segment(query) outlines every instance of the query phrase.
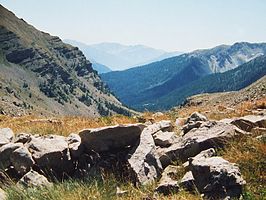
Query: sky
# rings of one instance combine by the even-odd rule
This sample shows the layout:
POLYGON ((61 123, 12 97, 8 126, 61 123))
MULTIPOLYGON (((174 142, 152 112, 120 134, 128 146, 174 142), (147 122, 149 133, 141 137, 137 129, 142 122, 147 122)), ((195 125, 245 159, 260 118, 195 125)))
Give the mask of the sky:
POLYGON ((253 42, 266 42, 266 0, 37 0, 0 0, 1 4, 38 29, 60 37, 62 39, 71 39, 88 44, 92 44, 104 42, 116 42, 128 45, 135 45, 140 44, 168 51, 178 51, 187 52, 197 49, 210 48, 222 44, 231 44, 242 41, 253 42))

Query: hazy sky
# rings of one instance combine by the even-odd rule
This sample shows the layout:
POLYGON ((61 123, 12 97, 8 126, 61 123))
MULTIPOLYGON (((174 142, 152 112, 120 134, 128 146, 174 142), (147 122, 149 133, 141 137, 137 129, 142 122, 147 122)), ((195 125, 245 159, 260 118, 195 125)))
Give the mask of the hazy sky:
POLYGON ((104 42, 118 42, 124 44, 142 44, 161 49, 167 50, 188 51, 196 49, 213 47, 220 44, 231 44, 238 41, 261 42, 266 42, 266 0, 0 0, 1 4, 37 28, 53 35, 57 35, 63 39, 72 39, 89 44, 104 42))

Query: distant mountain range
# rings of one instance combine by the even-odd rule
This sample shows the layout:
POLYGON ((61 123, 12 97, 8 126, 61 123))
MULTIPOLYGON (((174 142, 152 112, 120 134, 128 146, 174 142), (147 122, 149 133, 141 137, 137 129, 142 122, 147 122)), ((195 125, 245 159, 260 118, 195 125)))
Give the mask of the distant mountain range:
POLYGON ((97 73, 93 70, 92 65, 78 48, 62 42, 60 38, 38 30, 23 20, 18 18, 11 12, 0 5, 0 88, 0 113, 17 115, 33 113, 37 114, 58 115, 83 115, 93 117, 112 114, 130 114, 130 111, 125 107, 111 94, 106 86, 101 80, 97 73))
POLYGON ((170 58, 157 62, 123 71, 106 73, 101 76, 111 89, 119 98, 124 103, 136 109, 141 110, 147 109, 150 110, 165 110, 170 108, 183 102, 188 96, 200 93, 209 92, 217 92, 235 90, 240 89, 255 81, 265 75, 266 71, 265 60, 266 48, 266 43, 253 44, 251 43, 244 42, 240 43, 236 43, 232 46, 222 45, 211 49, 199 50, 193 52, 170 58))
MULTIPOLYGON (((179 52, 168 52, 161 50, 156 49, 141 45, 124 45, 117 43, 102 43, 90 45, 85 44, 77 41, 67 39, 63 42, 76 46, 82 50, 86 57, 92 61, 92 63, 99 63, 108 67, 113 71, 118 70, 124 70, 132 67, 149 63, 182 54, 179 52)), ((101 70, 99 73, 103 73, 101 70)))

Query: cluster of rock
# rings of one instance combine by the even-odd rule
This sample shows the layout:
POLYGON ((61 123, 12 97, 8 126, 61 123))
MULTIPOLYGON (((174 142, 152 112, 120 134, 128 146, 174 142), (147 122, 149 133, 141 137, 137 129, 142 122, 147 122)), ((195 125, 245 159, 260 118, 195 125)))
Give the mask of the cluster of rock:
POLYGON ((182 129, 182 134, 178 135, 174 132, 171 122, 166 120, 154 123, 135 124, 111 126, 94 129, 86 129, 76 133, 72 133, 67 137, 56 135, 41 136, 22 133, 15 135, 10 128, 0 129, 0 182, 5 182, 5 176, 17 181, 17 185, 32 186, 51 186, 53 180, 71 178, 82 178, 94 175, 101 172, 112 172, 116 176, 126 178, 137 185, 150 183, 160 178, 156 191, 165 195, 177 192, 182 188, 192 191, 197 190, 207 198, 214 198, 240 197, 245 182, 241 176, 239 169, 236 165, 227 161, 220 157, 215 156, 215 148, 221 147, 231 138, 246 134, 254 129, 266 130, 266 116, 250 116, 242 118, 217 121, 211 121, 199 113, 193 113, 186 121, 182 129), (180 162, 187 171, 183 179, 175 175, 180 167, 171 164, 180 162))

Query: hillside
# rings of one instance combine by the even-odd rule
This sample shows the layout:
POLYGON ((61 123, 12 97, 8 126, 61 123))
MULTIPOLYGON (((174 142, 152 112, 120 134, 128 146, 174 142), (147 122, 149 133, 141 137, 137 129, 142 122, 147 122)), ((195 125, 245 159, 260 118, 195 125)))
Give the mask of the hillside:
POLYGON ((88 59, 94 60, 95 62, 100 63, 107 66, 113 70, 124 70, 134 66, 141 65, 164 59, 173 56, 180 55, 180 52, 167 52, 162 50, 156 49, 142 45, 124 45, 117 43, 102 43, 90 45, 85 44, 77 41, 71 40, 64 40, 65 42, 75 46, 79 47, 88 59))
POLYGON ((76 47, 63 43, 60 38, 40 31, 28 24, 23 19, 19 19, 11 12, 0 5, 0 67, 1 71, 0 76, 0 92, 1 96, 0 103, 0 111, 4 114, 8 114, 17 115, 33 113, 37 114, 76 115, 96 116, 114 114, 114 113, 129 114, 129 111, 113 96, 97 74, 92 68, 91 64, 85 57, 81 51, 76 47))
MULTIPOLYGON (((110 88, 112 92, 118 96, 121 101, 131 107, 142 110, 146 108, 154 110, 169 108, 174 105, 181 102, 178 96, 171 95, 175 91, 184 87, 192 82, 210 74, 222 72, 235 68, 257 57, 266 53, 266 43, 256 44, 242 42, 244 43, 236 43, 231 46, 222 45, 208 50, 198 50, 188 54, 184 54, 179 56, 166 59, 161 61, 119 72, 112 72, 104 74, 101 76, 110 88), (169 102, 161 102, 164 101, 169 101, 170 97, 174 99, 169 102), (167 104, 170 106, 160 106, 163 104, 167 104), (173 101, 177 98, 175 102, 173 101)), ((189 92, 195 94, 197 93, 189 92)))

